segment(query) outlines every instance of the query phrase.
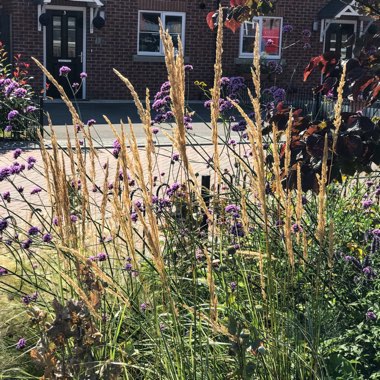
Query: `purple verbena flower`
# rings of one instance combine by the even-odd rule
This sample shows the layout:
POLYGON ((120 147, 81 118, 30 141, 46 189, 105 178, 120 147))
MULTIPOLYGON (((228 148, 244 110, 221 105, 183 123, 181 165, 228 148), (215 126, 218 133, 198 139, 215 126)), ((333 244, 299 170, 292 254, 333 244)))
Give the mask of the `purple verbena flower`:
POLYGON ((0 219, 0 233, 1 233, 8 227, 8 223, 6 219, 0 219))
POLYGON ((42 190, 40 187, 36 187, 34 188, 33 188, 30 194, 33 195, 40 193, 42 190))
POLYGON ((362 205, 363 209, 367 209, 371 207, 373 205, 373 201, 369 199, 365 200, 362 201, 362 205))
POLYGON ((66 66, 61 66, 63 67, 60 67, 59 71, 59 75, 62 76, 67 76, 71 71, 71 69, 70 68, 66 66))
POLYGON ((240 207, 234 204, 230 204, 225 207, 225 212, 230 213, 238 213, 240 211, 240 207))
POLYGON ((29 237, 28 239, 24 241, 21 243, 21 247, 24 249, 29 249, 32 243, 32 241, 29 237))
POLYGON ((40 233, 40 229, 38 227, 34 226, 33 226, 29 228, 28 233, 29 236, 34 236, 39 234, 40 233))
POLYGON ((80 74, 80 78, 83 79, 87 78, 87 76, 88 76, 86 72, 81 72, 80 74))
POLYGON ((0 276, 3 276, 8 274, 8 272, 6 268, 0 266, 0 276))
POLYGON ((93 126, 96 122, 96 120, 94 119, 89 119, 87 122, 87 126, 93 126))
POLYGON ((289 24, 287 24, 283 26, 283 33, 289 33, 293 31, 293 26, 289 24))
POLYGON ((78 217, 74 214, 71 214, 70 217, 70 221, 74 223, 78 221, 78 217))
POLYGON ((26 346, 26 339, 24 338, 20 338, 16 345, 16 349, 19 350, 21 350, 25 348, 26 346))
POLYGON ((180 156, 179 153, 176 152, 172 154, 171 159, 173 161, 179 161, 180 156))
POLYGON ((52 240, 52 235, 49 233, 45 233, 47 234, 44 234, 42 238, 43 242, 48 243, 50 243, 52 240))
POLYGON ((10 121, 17 117, 19 114, 20 113, 16 110, 13 110, 9 112, 7 116, 7 119, 10 121))
POLYGON ((22 154, 23 150, 20 148, 18 148, 14 150, 13 153, 13 158, 16 159, 22 154))
POLYGON ((303 229, 301 225, 297 223, 296 223, 292 225, 291 229, 293 233, 299 233, 303 231, 303 229))
POLYGON ((371 311, 367 311, 366 315, 366 319, 372 321, 376 320, 377 318, 377 314, 376 316, 375 312, 371 311))
POLYGON ((7 192, 2 193, 2 196, 3 200, 7 202, 8 203, 12 202, 11 201, 11 196, 9 191, 5 191, 7 192))

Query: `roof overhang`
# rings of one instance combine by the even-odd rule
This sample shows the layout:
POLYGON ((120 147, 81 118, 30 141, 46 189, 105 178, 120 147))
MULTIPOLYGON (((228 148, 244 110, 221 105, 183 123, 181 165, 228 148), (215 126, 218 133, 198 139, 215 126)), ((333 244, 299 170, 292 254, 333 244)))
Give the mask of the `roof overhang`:
MULTIPOLYGON (((101 7, 104 5, 101 0, 68 0, 72 2, 82 3, 86 3, 87 6, 94 7, 101 7)), ((43 0, 43 3, 46 4, 51 4, 52 0, 43 0)))
POLYGON ((342 0, 332 0, 324 6, 318 13, 318 19, 336 19, 353 16, 358 17, 363 16, 358 10, 356 6, 356 1, 342 0))

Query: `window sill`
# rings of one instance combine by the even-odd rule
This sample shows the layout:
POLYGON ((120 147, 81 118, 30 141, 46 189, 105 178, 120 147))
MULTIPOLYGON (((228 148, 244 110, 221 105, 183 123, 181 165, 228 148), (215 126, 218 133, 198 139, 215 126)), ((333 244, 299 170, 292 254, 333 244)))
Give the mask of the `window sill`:
MULTIPOLYGON (((249 58, 250 57, 237 57, 239 58, 235 58, 235 64, 246 65, 253 65, 253 57, 249 58)), ((272 61, 283 64, 285 63, 285 60, 277 57, 275 58, 269 58, 267 55, 264 59, 263 55, 260 60, 264 62, 272 61)))
MULTIPOLYGON (((165 57, 163 56, 151 55, 153 56, 147 55, 133 55, 133 62, 137 62, 154 63, 165 63, 165 57)), ((189 63, 190 61, 189 57, 184 57, 184 61, 185 63, 189 63)))

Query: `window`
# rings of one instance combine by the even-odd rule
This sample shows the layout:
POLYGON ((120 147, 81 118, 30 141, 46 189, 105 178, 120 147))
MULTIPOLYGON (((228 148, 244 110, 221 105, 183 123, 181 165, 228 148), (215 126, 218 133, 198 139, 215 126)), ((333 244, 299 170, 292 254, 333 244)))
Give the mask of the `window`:
POLYGON ((138 55, 164 55, 163 48, 159 33, 159 19, 161 19, 164 27, 170 34, 172 36, 174 47, 177 48, 179 38, 181 38, 182 43, 184 46, 185 30, 185 14, 183 13, 164 12, 144 11, 139 11, 138 38, 138 55))
POLYGON ((260 51, 262 56, 274 59, 279 59, 281 56, 282 30, 282 18, 276 17, 257 17, 259 18, 254 18, 252 22, 246 22, 242 25, 240 33, 240 49, 239 56, 244 58, 245 57, 249 58, 253 56, 253 52, 256 32, 256 28, 259 28, 260 44, 260 51))

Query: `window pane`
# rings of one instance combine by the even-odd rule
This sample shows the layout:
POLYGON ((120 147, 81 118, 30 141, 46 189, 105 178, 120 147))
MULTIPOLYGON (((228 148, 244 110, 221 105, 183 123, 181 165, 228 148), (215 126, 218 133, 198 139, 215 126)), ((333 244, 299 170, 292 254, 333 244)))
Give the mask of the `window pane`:
POLYGON ((182 17, 180 16, 166 16, 165 19, 165 29, 171 34, 180 34, 181 36, 182 28, 182 17))
POLYGON ((61 26, 62 22, 60 16, 54 16, 53 19, 53 56, 56 57, 61 57, 62 45, 62 39, 61 26))
POLYGON ((156 53, 160 52, 160 37, 158 33, 140 33, 139 38, 139 51, 142 52, 152 52, 156 53))
POLYGON ((76 56, 76 18, 74 17, 68 17, 68 57, 71 58, 75 58, 76 56))
POLYGON ((159 33, 159 23, 160 13, 140 13, 140 32, 154 32, 159 33))
POLYGON ((252 54, 254 49, 254 45, 256 32, 256 28, 258 25, 257 23, 247 22, 245 22, 242 27, 242 36, 243 34, 242 43, 242 53, 247 53, 252 54))
POLYGON ((281 25, 281 19, 271 18, 263 18, 262 24, 261 43, 261 51, 268 55, 280 55, 280 47, 281 25))

